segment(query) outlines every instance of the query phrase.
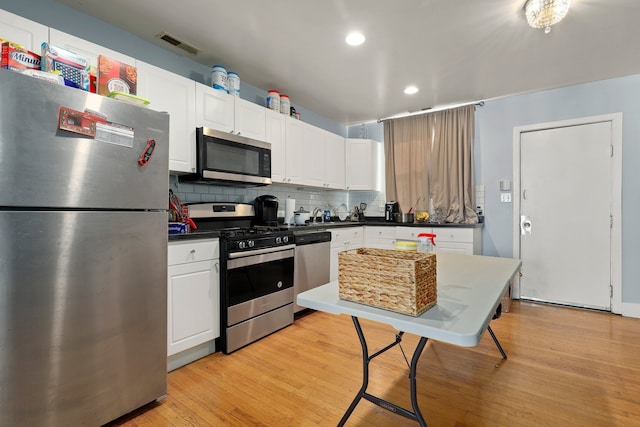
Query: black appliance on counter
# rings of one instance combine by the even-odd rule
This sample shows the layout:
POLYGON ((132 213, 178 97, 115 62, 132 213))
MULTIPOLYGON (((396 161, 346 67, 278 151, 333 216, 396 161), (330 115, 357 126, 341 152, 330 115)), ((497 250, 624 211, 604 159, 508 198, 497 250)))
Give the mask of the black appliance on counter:
POLYGON ((254 202, 255 214, 255 219, 254 223, 257 225, 273 226, 277 226, 277 214, 279 203, 277 197, 270 195, 262 195, 255 198, 254 202))
POLYGON ((385 220, 388 221, 394 221, 394 215, 392 214, 399 213, 400 213, 399 203, 396 201, 388 201, 385 205, 385 220))
POLYGON ((217 202, 188 204, 189 214, 198 227, 198 231, 218 230, 220 234, 220 259, 221 335, 216 344, 216 348, 228 354, 293 323, 294 317, 294 256, 295 244, 293 232, 275 227, 259 226, 252 226, 255 216, 254 206, 242 203, 223 203, 217 202))

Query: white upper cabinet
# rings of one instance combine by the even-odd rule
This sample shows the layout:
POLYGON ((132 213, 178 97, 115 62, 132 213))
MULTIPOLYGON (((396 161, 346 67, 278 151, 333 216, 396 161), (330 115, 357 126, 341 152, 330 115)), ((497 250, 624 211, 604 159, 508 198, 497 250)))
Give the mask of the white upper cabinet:
POLYGON ((196 83, 196 127, 204 127, 219 130, 225 132, 233 132, 235 128, 234 119, 235 115, 234 106, 234 97, 220 90, 213 89, 213 88, 200 83, 196 83))
POLYGON ((266 137, 265 129, 266 125, 266 108, 238 97, 232 96, 235 101, 234 105, 235 117, 235 126, 234 133, 243 136, 261 141, 265 141, 266 137))
POLYGON ((333 189, 345 189, 345 177, 346 173, 345 168, 345 138, 339 135, 329 132, 324 132, 325 162, 325 181, 324 186, 333 189))
POLYGON ((286 163, 287 183, 317 187, 324 187, 325 179, 325 162, 324 131, 316 127, 292 118, 285 118, 286 144, 286 163))
POLYGON ((0 37, 20 44, 26 49, 38 54, 41 52, 41 43, 49 41, 49 27, 0 9, 0 37))
POLYGON ((129 56, 102 46, 63 32, 50 27, 50 43, 55 46, 66 49, 86 58, 91 66, 97 67, 98 63, 98 56, 102 55, 121 62, 128 65, 136 66, 136 62, 135 58, 129 56))
POLYGON ((178 173, 188 173, 195 172, 195 143, 196 139, 195 100, 196 83, 192 80, 137 60, 138 88, 138 95, 151 101, 149 108, 158 111, 168 112, 170 116, 170 136, 169 167, 170 171, 178 173))
POLYGON ((272 110, 266 109, 266 142, 271 143, 271 177, 273 183, 286 183, 286 150, 285 127, 285 115, 279 113, 272 110))
POLYGON ((204 127, 232 133, 262 141, 266 141, 266 108, 256 104, 231 95, 203 84, 196 83, 196 122, 198 127, 204 127))
POLYGON ((331 189, 345 189, 345 138, 298 120, 287 117, 285 121, 286 148, 285 152, 286 178, 280 181, 292 184, 326 188, 331 189))
POLYGON ((378 173, 383 173, 378 164, 381 159, 381 143, 368 139, 362 139, 346 138, 346 190, 379 190, 377 183, 377 177, 378 173))

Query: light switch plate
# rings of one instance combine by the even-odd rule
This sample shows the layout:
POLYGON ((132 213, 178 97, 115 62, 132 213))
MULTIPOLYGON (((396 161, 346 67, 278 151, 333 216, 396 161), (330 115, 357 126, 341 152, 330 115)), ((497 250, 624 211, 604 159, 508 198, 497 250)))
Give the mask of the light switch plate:
POLYGON ((511 193, 501 193, 500 196, 500 201, 503 203, 510 203, 511 201, 511 193))

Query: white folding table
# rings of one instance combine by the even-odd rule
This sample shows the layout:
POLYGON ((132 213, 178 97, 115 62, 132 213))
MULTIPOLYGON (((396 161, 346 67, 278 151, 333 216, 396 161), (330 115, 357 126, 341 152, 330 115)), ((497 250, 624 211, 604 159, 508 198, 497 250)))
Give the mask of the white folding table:
POLYGON ((416 392, 416 366, 428 339, 432 339, 466 347, 477 346, 486 329, 490 333, 503 358, 507 357, 490 327, 489 322, 500 315, 500 303, 512 277, 519 269, 521 261, 516 259, 469 255, 437 253, 437 304, 418 317, 411 316, 339 299, 338 294, 338 282, 332 282, 302 293, 297 296, 297 303, 302 306, 335 314, 346 314, 351 315, 361 344, 363 356, 363 385, 345 413, 338 426, 344 425, 362 397, 377 405, 416 421, 422 426, 427 426, 418 406, 416 392), (412 357, 409 376, 412 411, 367 393, 369 364, 372 359, 399 344, 405 331, 421 337, 412 357), (359 323, 359 318, 376 321, 390 325, 399 331, 396 335, 395 341, 372 355, 368 354, 367 344, 359 323))

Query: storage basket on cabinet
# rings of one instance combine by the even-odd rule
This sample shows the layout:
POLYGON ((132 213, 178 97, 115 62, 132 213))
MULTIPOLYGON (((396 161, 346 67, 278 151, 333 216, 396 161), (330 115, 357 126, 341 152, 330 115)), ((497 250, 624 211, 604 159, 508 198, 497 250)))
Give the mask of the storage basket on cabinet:
POLYGON ((418 316, 437 303, 436 255, 432 253, 428 254, 417 252, 367 248, 361 248, 354 251, 342 251, 338 255, 339 298, 413 316, 418 316))

